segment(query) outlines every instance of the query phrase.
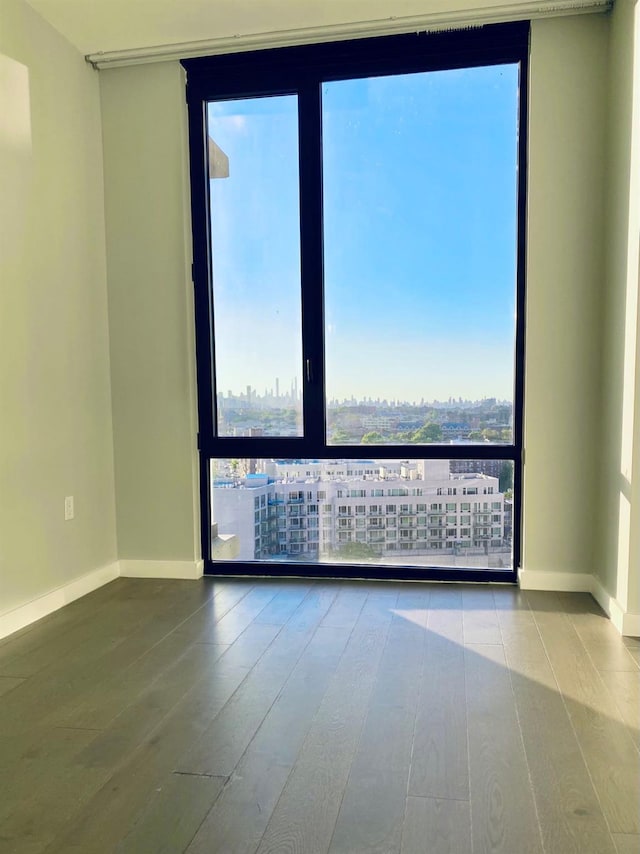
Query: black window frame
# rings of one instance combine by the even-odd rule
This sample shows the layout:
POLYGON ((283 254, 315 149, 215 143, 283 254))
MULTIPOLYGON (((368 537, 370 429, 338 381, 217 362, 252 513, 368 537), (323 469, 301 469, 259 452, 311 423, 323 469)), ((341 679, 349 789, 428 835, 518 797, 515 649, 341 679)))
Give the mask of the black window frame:
POLYGON ((525 326, 527 124, 529 21, 459 30, 415 33, 242 52, 181 60, 186 73, 189 138, 194 292, 202 553, 207 574, 257 574, 498 581, 516 582, 521 560, 525 326), (324 383, 324 333, 321 85, 326 81, 493 65, 518 62, 520 68, 518 134, 515 365, 512 442, 508 444, 426 445, 327 445, 324 383), (364 449, 376 459, 452 459, 505 460, 513 462, 513 499, 512 568, 503 570, 434 566, 430 567, 332 564, 269 561, 214 563, 211 558, 211 519, 209 462, 214 458, 361 459, 364 449), (212 291, 206 108, 208 101, 296 94, 298 99, 303 377, 303 435, 299 437, 220 437, 216 435, 216 393, 213 339, 214 305, 212 291))

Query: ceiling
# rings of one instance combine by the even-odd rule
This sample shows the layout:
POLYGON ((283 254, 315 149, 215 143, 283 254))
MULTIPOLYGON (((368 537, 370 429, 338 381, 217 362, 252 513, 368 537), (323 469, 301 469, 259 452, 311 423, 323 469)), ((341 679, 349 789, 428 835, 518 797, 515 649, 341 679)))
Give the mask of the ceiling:
POLYGON ((535 17, 535 10, 555 14, 568 8, 602 7, 606 0, 465 0, 28 0, 31 6, 85 55, 121 51, 133 51, 161 46, 212 40, 239 44, 247 37, 259 35, 272 36, 285 33, 297 33, 297 40, 303 40, 306 31, 314 41, 313 33, 349 31, 349 25, 367 23, 370 29, 408 30, 415 21, 432 20, 441 23, 480 19, 499 20, 507 16, 535 17))

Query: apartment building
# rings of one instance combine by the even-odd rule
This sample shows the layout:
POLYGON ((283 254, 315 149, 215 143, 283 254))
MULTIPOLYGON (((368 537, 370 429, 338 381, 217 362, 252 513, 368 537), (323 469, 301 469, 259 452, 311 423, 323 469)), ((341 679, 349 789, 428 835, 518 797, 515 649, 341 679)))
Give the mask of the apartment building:
POLYGON ((239 539, 238 560, 285 558, 317 560, 339 556, 341 548, 350 543, 364 544, 381 557, 402 556, 409 562, 419 556, 430 556, 435 564, 446 560, 447 555, 459 556, 506 553, 504 495, 499 492, 499 479, 481 474, 448 475, 448 461, 363 461, 267 461, 263 466, 269 472, 252 474, 243 477, 214 479, 212 483, 212 505, 218 534, 237 535, 239 539))

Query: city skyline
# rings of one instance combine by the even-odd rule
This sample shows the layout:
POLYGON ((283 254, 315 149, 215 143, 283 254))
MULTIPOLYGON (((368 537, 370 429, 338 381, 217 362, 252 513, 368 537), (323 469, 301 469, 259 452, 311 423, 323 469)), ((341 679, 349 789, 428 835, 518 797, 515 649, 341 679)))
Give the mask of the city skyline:
MULTIPOLYGON (((397 406, 424 407, 432 406, 441 407, 475 406, 494 401, 496 405, 507 406, 513 406, 513 399, 500 399, 492 396, 472 399, 451 396, 444 400, 436 399, 429 400, 423 399, 410 401, 397 398, 373 398, 369 397, 357 398, 352 396, 351 398, 331 398, 327 400, 328 407, 335 406, 350 405, 399 407, 397 406)), ((244 402, 264 399, 302 402, 303 390, 298 388, 294 378, 284 389, 280 385, 279 378, 275 378, 275 382, 261 391, 249 385, 243 390, 228 389, 225 391, 219 390, 217 394, 218 398, 227 401, 240 401, 244 402)))
MULTIPOLYGON (((328 397, 333 399, 368 398, 407 400, 494 397, 507 400, 513 394, 515 305, 518 70, 516 64, 329 83, 323 86, 325 350, 328 397)), ((270 387, 274 376, 295 376, 302 387, 302 373, 297 112, 296 95, 209 103, 208 132, 229 158, 229 178, 210 180, 216 363, 219 390, 270 387)))

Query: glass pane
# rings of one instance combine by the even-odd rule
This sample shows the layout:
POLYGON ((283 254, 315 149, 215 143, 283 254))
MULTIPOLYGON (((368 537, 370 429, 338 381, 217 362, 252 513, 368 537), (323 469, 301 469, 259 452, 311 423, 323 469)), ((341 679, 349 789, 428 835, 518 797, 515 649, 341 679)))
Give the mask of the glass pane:
POLYGON ((302 369, 297 97, 292 95, 208 103, 208 117, 215 353, 218 436, 302 436, 302 369))
POLYGON ((514 383, 517 226, 517 170, 518 64, 514 64, 323 83, 323 114, 326 384, 328 439, 330 444, 376 444, 474 442, 511 443, 514 383))
POLYGON ((332 460, 217 459, 211 461, 212 557, 214 561, 267 561, 393 565, 406 568, 431 566, 512 569, 512 518, 513 462, 496 460, 332 460))

